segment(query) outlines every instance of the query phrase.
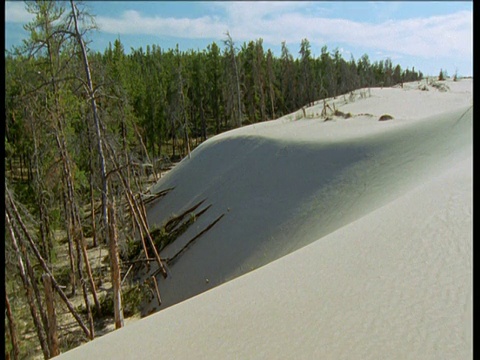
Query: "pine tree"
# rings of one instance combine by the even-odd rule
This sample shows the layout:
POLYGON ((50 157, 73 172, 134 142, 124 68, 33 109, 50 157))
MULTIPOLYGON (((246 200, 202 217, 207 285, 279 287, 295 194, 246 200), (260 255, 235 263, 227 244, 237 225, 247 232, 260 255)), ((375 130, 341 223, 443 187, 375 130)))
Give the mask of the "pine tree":
POLYGON ((242 96, 240 82, 240 70, 238 64, 235 45, 228 31, 227 30, 226 37, 227 37, 224 42, 226 49, 226 55, 229 57, 228 62, 230 65, 230 70, 234 76, 230 76, 231 80, 229 82, 232 93, 236 93, 236 102, 235 106, 236 110, 237 111, 232 114, 237 126, 238 127, 242 126, 242 120, 243 116, 242 107, 242 102, 241 100, 242 96))

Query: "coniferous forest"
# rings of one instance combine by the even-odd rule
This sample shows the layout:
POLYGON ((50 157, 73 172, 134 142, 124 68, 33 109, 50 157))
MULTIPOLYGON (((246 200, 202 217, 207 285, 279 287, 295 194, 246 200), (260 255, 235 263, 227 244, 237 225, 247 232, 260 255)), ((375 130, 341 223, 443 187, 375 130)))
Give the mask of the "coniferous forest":
POLYGON ((156 44, 142 48, 125 49, 119 38, 101 53, 89 49, 89 35, 95 30, 93 14, 88 14, 82 5, 75 2, 38 1, 25 3, 35 19, 25 27, 29 35, 22 46, 5 52, 5 330, 6 358, 29 358, 38 351, 46 359, 95 337, 101 326, 98 321, 108 319, 118 328, 124 325, 124 317, 134 313, 145 287, 152 288, 152 284, 135 284, 130 279, 133 264, 144 260, 168 277, 159 254, 160 250, 146 219, 145 205, 154 195, 148 193, 148 187, 158 180, 161 169, 171 162, 178 162, 203 141, 221 132, 250 124, 276 119, 325 98, 338 96, 362 88, 388 86, 422 79, 422 72, 402 68, 388 60, 371 62, 366 54, 357 60, 342 58, 339 50, 322 47, 320 55, 313 55, 309 41, 303 38, 299 49, 290 49, 283 42, 280 56, 265 48, 261 38, 240 44, 226 32, 223 41, 211 44, 201 50, 164 49, 156 44), (93 266, 91 258, 97 249, 103 249, 101 266, 93 266), (111 282, 107 296, 101 290, 105 281, 111 282))

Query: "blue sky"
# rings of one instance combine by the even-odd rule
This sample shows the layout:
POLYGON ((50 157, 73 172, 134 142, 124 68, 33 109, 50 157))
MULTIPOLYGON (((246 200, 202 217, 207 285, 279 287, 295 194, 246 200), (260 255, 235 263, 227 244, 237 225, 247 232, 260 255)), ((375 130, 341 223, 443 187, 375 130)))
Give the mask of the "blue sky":
MULTIPOLYGON (((451 76, 457 71, 460 76, 471 76, 473 72, 473 1, 434 2, 406 1, 336 1, 332 2, 322 1, 267 2, 229 1, 89 1, 85 4, 95 17, 99 30, 90 34, 90 49, 103 52, 109 44, 119 37, 126 51, 155 44, 165 49, 174 48, 178 44, 181 50, 201 50, 214 41, 221 47, 227 30, 239 47, 245 42, 262 38, 265 50, 269 48, 280 56, 281 41, 285 41, 291 53, 296 57, 302 39, 307 38, 310 42, 313 56, 320 55, 322 46, 326 45, 329 50, 339 49, 345 59, 349 60, 352 55, 356 60, 366 53, 372 61, 390 59, 404 69, 414 67, 427 75, 437 75, 442 67, 451 76)), ((7 1, 5 7, 6 50, 18 44, 28 36, 22 26, 33 18, 26 12, 23 2, 7 1)))

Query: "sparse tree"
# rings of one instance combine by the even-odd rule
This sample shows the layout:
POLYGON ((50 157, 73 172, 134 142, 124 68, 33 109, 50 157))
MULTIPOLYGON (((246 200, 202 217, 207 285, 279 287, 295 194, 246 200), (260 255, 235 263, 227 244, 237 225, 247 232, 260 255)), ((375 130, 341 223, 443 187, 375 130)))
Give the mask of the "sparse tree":
POLYGON ((446 78, 446 72, 444 70, 440 69, 440 72, 438 76, 438 80, 440 81, 444 81, 446 78))

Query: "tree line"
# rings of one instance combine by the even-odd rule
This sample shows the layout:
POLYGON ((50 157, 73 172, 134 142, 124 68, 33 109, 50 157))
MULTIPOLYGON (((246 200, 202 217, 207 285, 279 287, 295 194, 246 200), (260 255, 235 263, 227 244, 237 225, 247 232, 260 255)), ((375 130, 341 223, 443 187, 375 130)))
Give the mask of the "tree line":
POLYGON ((111 72, 123 92, 124 98, 131 108, 134 120, 142 130, 144 144, 152 158, 167 154, 174 157, 183 156, 187 153, 186 140, 188 136, 194 146, 208 137, 239 126, 275 119, 309 105, 315 101, 344 94, 363 87, 393 86, 400 83, 422 79, 423 74, 414 68, 403 70, 389 59, 372 62, 366 54, 356 61, 353 57, 345 61, 338 49, 331 51, 324 45, 318 57, 312 56, 309 39, 303 39, 296 58, 282 41, 281 56, 277 58, 271 50, 264 48, 262 39, 246 42, 238 47, 228 32, 220 45, 214 42, 201 51, 180 51, 178 47, 166 50, 157 45, 130 49, 127 55, 119 38, 102 53, 92 54, 92 61, 99 65, 99 73, 111 72))
POLYGON ((29 309, 29 318, 45 358, 53 357, 59 352, 52 315, 52 296, 47 296, 49 289, 69 312, 87 340, 95 337, 94 318, 102 313, 102 302, 97 293, 100 274, 92 272, 88 249, 100 246, 108 248, 108 270, 113 290, 115 328, 123 326, 122 283, 126 276, 121 254, 133 242, 141 242, 145 260, 158 268, 163 276, 168 276, 150 233, 144 201, 148 186, 158 179, 158 160, 167 159, 177 160, 189 154, 192 148, 214 135, 237 127, 278 118, 323 98, 338 96, 363 87, 388 86, 421 79, 423 73, 395 66, 390 59, 372 62, 366 54, 359 59, 344 60, 339 50, 330 51, 324 45, 319 56, 313 57, 308 39, 303 39, 296 58, 283 41, 279 58, 263 46, 262 38, 238 46, 228 32, 220 44, 213 42, 203 50, 163 49, 157 45, 125 51, 119 38, 102 53, 89 50, 88 36, 95 27, 93 18, 80 4, 68 2, 39 1, 26 3, 26 8, 35 18, 24 27, 30 33, 23 45, 5 53, 5 236, 6 302, 6 357, 18 358, 20 353, 17 312, 20 304, 29 309), (68 275, 63 279, 56 264, 62 242, 67 246, 68 275), (82 295, 84 313, 80 313, 69 300, 78 293, 82 295))

